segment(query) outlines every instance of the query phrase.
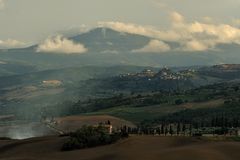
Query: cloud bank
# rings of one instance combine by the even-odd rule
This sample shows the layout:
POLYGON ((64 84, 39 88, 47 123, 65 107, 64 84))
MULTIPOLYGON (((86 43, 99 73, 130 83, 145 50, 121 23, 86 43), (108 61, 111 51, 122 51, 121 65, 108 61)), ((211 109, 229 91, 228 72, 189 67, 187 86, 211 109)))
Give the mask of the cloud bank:
POLYGON ((120 32, 124 32, 134 34, 138 34, 140 35, 152 37, 158 39, 169 41, 173 41, 180 38, 179 35, 174 32, 170 30, 165 31, 156 29, 155 27, 149 26, 143 26, 131 23, 115 22, 111 21, 113 22, 98 22, 98 26, 101 27, 107 27, 115 30, 120 32))
POLYGON ((170 46, 167 44, 161 41, 157 40, 151 40, 147 45, 140 49, 134 50, 131 52, 144 53, 159 53, 166 52, 170 50, 170 46))
MULTIPOLYGON (((184 16, 177 12, 170 13, 171 26, 167 29, 161 29, 150 26, 143 26, 135 24, 130 23, 114 22, 99 22, 99 26, 108 27, 121 32, 125 32, 133 34, 137 34, 145 36, 148 36, 163 42, 177 42, 181 47, 177 50, 188 51, 200 51, 215 50, 219 44, 236 44, 240 45, 240 28, 233 25, 227 24, 221 23, 223 24, 218 24, 214 23, 211 17, 203 17, 202 21, 188 22, 184 16)), ((143 50, 149 49, 149 46, 145 46, 143 50)), ((152 48, 154 44, 150 44, 152 48)), ((237 23, 237 21, 234 22, 237 23)))
POLYGON ((238 26, 240 26, 240 19, 233 19, 233 25, 238 26))
POLYGON ((208 46, 196 40, 191 40, 193 41, 186 42, 185 46, 182 48, 186 51, 203 51, 208 50, 208 46))
POLYGON ((58 36, 49 38, 44 41, 43 43, 38 46, 36 51, 38 52, 51 53, 68 54, 82 54, 88 51, 88 50, 84 45, 79 43, 75 43, 72 41, 59 35, 58 36))
POLYGON ((26 44, 23 42, 16 40, 12 39, 8 39, 6 40, 0 40, 0 48, 5 49, 13 48, 17 48, 24 47, 26 44))

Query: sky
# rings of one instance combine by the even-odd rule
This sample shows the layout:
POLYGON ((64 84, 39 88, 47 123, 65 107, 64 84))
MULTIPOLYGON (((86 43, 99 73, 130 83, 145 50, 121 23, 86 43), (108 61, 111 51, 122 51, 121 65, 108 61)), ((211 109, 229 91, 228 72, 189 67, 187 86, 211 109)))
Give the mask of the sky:
POLYGON ((53 35, 78 32, 101 25, 122 31, 126 31, 132 33, 138 33, 151 36, 157 35, 150 45, 160 45, 168 49, 162 41, 167 40, 173 41, 182 40, 187 41, 185 45, 185 50, 190 50, 194 48, 200 50, 205 50, 213 47, 218 43, 240 43, 240 32, 239 28, 240 24, 240 0, 117 0, 30 0, 0 0, 0 48, 9 48, 16 47, 38 43, 45 40, 49 36, 53 35), (228 30, 225 36, 219 37, 213 41, 210 37, 226 30, 228 30), (200 39, 199 41, 199 36, 191 35, 204 32, 208 38, 200 39), (137 29, 146 29, 144 33, 137 29), (211 40, 211 46, 205 46, 211 40), (204 31, 198 31, 202 29, 204 31))

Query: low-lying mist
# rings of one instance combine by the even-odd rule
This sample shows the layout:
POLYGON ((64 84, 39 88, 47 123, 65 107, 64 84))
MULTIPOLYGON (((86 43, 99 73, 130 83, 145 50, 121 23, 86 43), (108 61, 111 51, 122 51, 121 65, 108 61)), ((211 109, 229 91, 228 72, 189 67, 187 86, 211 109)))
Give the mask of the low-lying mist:
POLYGON ((7 137, 13 139, 24 139, 36 137, 48 135, 53 134, 53 132, 48 128, 44 125, 39 122, 31 122, 33 123, 16 124, 12 124, 0 127, 0 137, 7 137))

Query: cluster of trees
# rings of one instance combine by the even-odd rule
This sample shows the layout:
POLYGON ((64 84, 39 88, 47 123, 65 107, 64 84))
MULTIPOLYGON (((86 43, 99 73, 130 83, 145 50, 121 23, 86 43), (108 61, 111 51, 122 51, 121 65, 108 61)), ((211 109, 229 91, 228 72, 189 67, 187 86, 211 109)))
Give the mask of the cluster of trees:
POLYGON ((195 128, 202 127, 240 127, 240 111, 239 102, 235 104, 226 105, 222 107, 215 108, 193 109, 189 109, 175 113, 172 114, 161 118, 156 121, 165 122, 163 121, 172 123, 177 122, 192 124, 195 128))
POLYGON ((140 133, 145 134, 150 134, 166 136, 171 135, 169 136, 178 135, 176 136, 185 135, 183 136, 189 135, 189 136, 193 135, 193 129, 191 124, 184 124, 180 123, 174 124, 162 123, 155 127, 142 127, 140 133))
POLYGON ((240 127, 240 103, 236 101, 231 101, 221 107, 213 108, 191 109, 184 110, 179 112, 173 113, 156 119, 142 122, 143 129, 144 127, 147 132, 151 131, 152 132, 157 129, 157 132, 163 134, 179 134, 179 132, 185 133, 186 129, 191 134, 193 130, 197 132, 201 132, 211 134, 226 134, 232 132, 232 130, 240 127), (160 128, 156 128, 155 126, 161 126, 160 128))
POLYGON ((101 126, 96 127, 92 126, 84 126, 80 129, 75 132, 69 134, 70 138, 63 144, 62 149, 64 151, 68 151, 72 150, 79 149, 94 147, 102 145, 105 145, 114 143, 123 138, 127 138, 128 137, 128 133, 126 131, 122 130, 121 131, 110 134, 106 128, 106 127, 99 125, 101 126))
POLYGON ((194 87, 194 85, 186 76, 186 79, 176 79, 170 78, 174 76, 170 74, 163 77, 161 76, 162 75, 153 77, 143 76, 131 76, 115 77, 102 80, 101 86, 102 85, 107 89, 115 90, 128 91, 142 92, 157 91, 169 91, 184 90, 190 89, 194 87))
POLYGON ((196 127, 192 124, 185 124, 179 123, 175 124, 174 123, 170 124, 159 124, 159 126, 155 127, 150 127, 142 128, 138 134, 156 135, 169 136, 200 136, 203 134, 221 135, 225 135, 227 134, 235 136, 238 135, 238 130, 237 128, 227 127, 208 127, 198 126, 196 127))
MULTIPOLYGON (((166 91, 146 92, 141 93, 139 92, 134 93, 134 91, 130 89, 132 93, 128 94, 122 94, 116 95, 112 97, 101 98, 91 99, 83 101, 79 100, 78 102, 74 103, 68 102, 70 103, 65 103, 61 105, 57 105, 53 110, 57 108, 64 111, 60 112, 64 114, 68 113, 69 115, 82 113, 93 112, 104 109, 121 106, 125 106, 138 107, 155 105, 162 104, 166 104, 166 103, 174 105, 180 105, 184 103, 193 102, 204 102, 215 99, 228 99, 232 102, 232 99, 237 99, 238 95, 240 98, 239 84, 213 84, 215 85, 204 86, 196 89, 188 90, 170 91, 172 90, 166 91)), ((228 103, 228 101, 225 102, 228 103)))
POLYGON ((165 93, 157 93, 159 94, 147 95, 143 95, 139 94, 133 95, 126 95, 120 94, 116 96, 105 98, 89 99, 84 101, 80 100, 76 103, 69 101, 56 105, 52 106, 48 106, 41 109, 41 112, 43 116, 62 116, 78 114, 84 113, 93 112, 105 109, 110 108, 121 106, 126 106, 139 107, 153 105, 167 103, 169 102, 168 98, 170 97, 165 95, 167 94, 165 93))

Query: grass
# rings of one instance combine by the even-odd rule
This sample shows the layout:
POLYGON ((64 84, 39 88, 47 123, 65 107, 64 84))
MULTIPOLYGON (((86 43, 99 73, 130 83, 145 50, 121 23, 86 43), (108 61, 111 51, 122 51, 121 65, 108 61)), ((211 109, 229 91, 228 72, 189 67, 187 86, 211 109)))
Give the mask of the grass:
POLYGON ((119 117, 125 119, 129 121, 135 122, 139 122, 146 119, 153 119, 166 114, 175 112, 179 110, 178 108, 170 106, 161 106, 157 105, 159 106, 138 107, 123 107, 125 106, 111 108, 103 110, 96 112, 89 113, 87 114, 94 115, 100 115, 105 114, 114 116, 119 117))
POLYGON ((132 122, 137 123, 138 123, 144 120, 149 120, 153 119, 169 114, 181 111, 182 110, 189 108, 193 109, 206 108, 217 107, 222 105, 223 104, 223 100, 213 100, 211 101, 199 103, 187 103, 180 105, 165 104, 159 105, 150 106, 142 107, 134 107, 126 106, 114 107, 102 110, 95 112, 87 113, 87 115, 110 115, 125 119, 132 122))

